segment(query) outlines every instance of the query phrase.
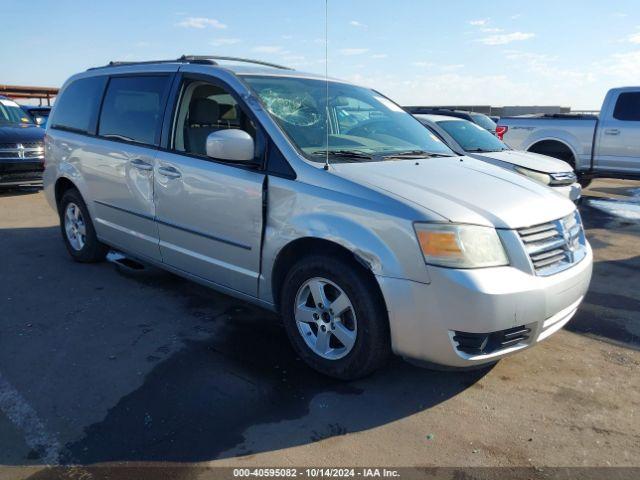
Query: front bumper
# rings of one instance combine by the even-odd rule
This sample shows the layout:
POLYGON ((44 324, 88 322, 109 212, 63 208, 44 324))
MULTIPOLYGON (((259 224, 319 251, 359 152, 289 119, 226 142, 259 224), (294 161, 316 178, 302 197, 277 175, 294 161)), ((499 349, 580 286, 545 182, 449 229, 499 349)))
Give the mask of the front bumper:
POLYGON ((32 169, 26 170, 20 170, 0 169, 0 186, 31 185, 41 185, 43 181, 43 169, 41 164, 35 164, 32 169))
POLYGON ((573 267, 556 274, 545 277, 532 275, 514 267, 506 267, 466 270, 449 269, 429 266, 431 283, 425 284, 397 278, 377 277, 388 309, 393 351, 397 354, 414 360, 454 367, 466 367, 488 363, 515 352, 532 346, 556 332, 571 319, 585 295, 591 279, 593 257, 591 249, 587 244, 587 256, 573 267), (456 332, 485 334, 513 329, 522 326, 530 330, 526 338, 514 344, 486 353, 470 353, 460 350, 460 345, 454 339, 456 332))
POLYGON ((577 202, 580 198, 582 194, 582 188, 580 184, 576 182, 570 185, 558 186, 551 186, 552 190, 560 194, 574 202, 577 202))

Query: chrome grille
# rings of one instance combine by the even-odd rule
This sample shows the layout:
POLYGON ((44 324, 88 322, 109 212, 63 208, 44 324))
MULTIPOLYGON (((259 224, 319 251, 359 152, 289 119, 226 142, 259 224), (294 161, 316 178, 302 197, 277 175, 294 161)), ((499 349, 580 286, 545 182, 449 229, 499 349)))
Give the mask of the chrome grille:
POLYGON ((544 276, 552 275, 568 268, 582 260, 586 254, 586 241, 579 214, 577 210, 568 216, 558 220, 517 230, 537 275, 544 276))
POLYGON ((26 142, 24 143, 11 143, 13 144, 6 143, 0 144, 0 158, 5 159, 17 160, 32 159, 44 159, 44 147, 43 142, 26 142))

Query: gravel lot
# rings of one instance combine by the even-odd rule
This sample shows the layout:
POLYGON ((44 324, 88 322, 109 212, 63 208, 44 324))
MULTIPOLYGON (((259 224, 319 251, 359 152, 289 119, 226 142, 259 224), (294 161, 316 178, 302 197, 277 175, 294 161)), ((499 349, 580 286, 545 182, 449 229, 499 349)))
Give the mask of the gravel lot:
POLYGON ((46 463, 179 462, 185 465, 176 471, 181 478, 192 478, 196 465, 433 466, 640 466, 640 216, 633 213, 640 203, 640 182, 597 180, 586 192, 581 209, 596 259, 591 289, 580 311, 567 328, 536 347, 502 361, 493 368, 464 374, 426 371, 396 359, 386 369, 362 381, 344 384, 316 375, 295 357, 275 316, 153 268, 133 273, 110 263, 83 266, 70 261, 60 238, 56 215, 48 207, 41 192, 32 190, 0 192, 0 434, 0 475, 12 478, 37 477, 46 463))

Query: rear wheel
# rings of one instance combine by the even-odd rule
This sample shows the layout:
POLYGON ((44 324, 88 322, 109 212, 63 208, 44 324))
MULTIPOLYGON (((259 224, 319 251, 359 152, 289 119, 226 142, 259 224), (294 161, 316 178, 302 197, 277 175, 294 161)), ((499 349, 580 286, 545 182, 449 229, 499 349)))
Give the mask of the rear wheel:
POLYGON ((69 189, 63 196, 60 202, 59 209, 61 231, 66 248, 73 259, 79 262, 89 263, 103 261, 109 250, 107 246, 98 241, 88 210, 79 192, 75 189, 69 189))
POLYGON ((281 310, 286 331, 297 354, 310 366, 321 373, 337 378, 348 380, 362 377, 381 367, 390 355, 390 344, 386 309, 373 280, 359 267, 332 257, 318 255, 305 258, 295 264, 286 276, 281 298, 281 310))

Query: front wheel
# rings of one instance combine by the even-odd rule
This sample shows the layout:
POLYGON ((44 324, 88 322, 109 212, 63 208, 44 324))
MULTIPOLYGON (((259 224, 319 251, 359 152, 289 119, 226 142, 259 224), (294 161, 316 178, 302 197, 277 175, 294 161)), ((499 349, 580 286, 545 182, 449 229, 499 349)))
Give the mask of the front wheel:
POLYGON ((387 312, 374 281, 358 266, 334 257, 317 255, 303 259, 295 264, 286 277, 281 297, 281 310, 286 331, 297 354, 311 367, 326 375, 346 380, 360 378, 381 367, 389 357, 390 345, 387 312))

